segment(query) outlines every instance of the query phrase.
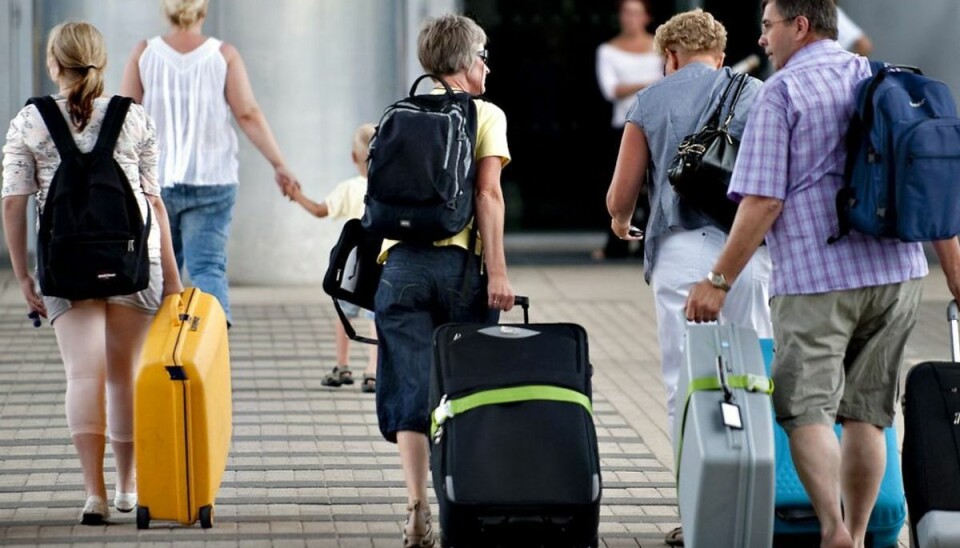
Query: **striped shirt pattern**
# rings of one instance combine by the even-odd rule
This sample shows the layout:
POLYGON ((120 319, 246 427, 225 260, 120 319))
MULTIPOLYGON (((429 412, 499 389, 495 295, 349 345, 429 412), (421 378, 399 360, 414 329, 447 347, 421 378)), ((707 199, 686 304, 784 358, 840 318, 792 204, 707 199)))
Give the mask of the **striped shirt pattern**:
POLYGON ((836 243, 827 245, 828 238, 838 233, 836 194, 843 184, 843 174, 846 157, 845 136, 855 108, 854 90, 857 83, 871 73, 868 61, 843 50, 834 40, 819 40, 797 51, 782 68, 763 85, 751 109, 729 190, 730 199, 738 200, 747 195, 773 197, 784 201, 783 211, 766 237, 773 264, 771 295, 814 294, 897 283, 926 276, 928 268, 921 244, 874 238, 854 231, 836 243))

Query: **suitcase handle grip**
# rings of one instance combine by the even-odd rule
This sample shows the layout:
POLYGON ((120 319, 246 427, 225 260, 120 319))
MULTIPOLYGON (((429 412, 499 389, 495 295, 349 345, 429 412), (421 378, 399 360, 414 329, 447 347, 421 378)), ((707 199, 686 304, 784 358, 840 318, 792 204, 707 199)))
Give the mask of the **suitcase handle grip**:
POLYGON ((519 306, 523 309, 524 324, 529 324, 529 313, 530 301, 529 297, 525 296, 519 296, 515 296, 514 306, 519 306))
POLYGON ((950 327, 951 359, 955 362, 960 361, 960 329, 958 329, 958 315, 960 315, 960 311, 958 311, 958 304, 956 300, 951 300, 947 308, 947 317, 950 327))
POLYGON ((164 302, 167 307, 167 317, 171 318, 171 324, 175 326, 187 321, 190 317, 185 312, 185 308, 181 292, 180 294, 169 295, 164 302))

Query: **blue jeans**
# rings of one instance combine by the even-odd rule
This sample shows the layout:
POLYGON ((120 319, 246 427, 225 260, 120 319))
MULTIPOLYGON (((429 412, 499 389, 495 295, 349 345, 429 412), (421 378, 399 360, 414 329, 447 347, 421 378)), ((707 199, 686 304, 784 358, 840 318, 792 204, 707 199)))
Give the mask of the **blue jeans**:
POLYGON ((173 246, 178 268, 182 271, 185 264, 193 286, 216 297, 225 311, 228 322, 232 322, 228 293, 227 266, 227 244, 238 185, 177 185, 162 189, 162 198, 168 213, 173 246))
POLYGON ((430 374, 433 351, 432 337, 436 327, 449 322, 498 323, 500 312, 487 307, 486 279, 479 274, 479 258, 474 262, 466 300, 462 295, 466 250, 456 247, 417 246, 401 244, 390 249, 375 299, 375 321, 379 343, 376 400, 376 409, 381 433, 388 441, 396 442, 396 433, 402 431, 429 432, 429 396, 430 374))

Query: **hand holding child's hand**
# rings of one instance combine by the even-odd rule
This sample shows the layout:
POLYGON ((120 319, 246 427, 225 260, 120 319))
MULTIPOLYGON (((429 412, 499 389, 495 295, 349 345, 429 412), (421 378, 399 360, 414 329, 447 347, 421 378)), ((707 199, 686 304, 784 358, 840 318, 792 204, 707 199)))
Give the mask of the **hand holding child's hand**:
POLYGON ((290 197, 293 189, 299 190, 300 186, 298 181, 294 175, 283 165, 275 167, 275 180, 281 191, 285 197, 290 197))
POLYGON ((300 198, 302 194, 302 190, 299 184, 289 184, 284 187, 283 191, 285 196, 291 201, 296 202, 300 198))

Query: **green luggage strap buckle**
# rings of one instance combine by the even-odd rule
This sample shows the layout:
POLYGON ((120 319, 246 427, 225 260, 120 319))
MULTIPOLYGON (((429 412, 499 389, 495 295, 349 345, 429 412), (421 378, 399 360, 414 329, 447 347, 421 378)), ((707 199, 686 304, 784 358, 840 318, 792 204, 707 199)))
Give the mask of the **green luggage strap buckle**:
POLYGON ((547 385, 527 385, 514 387, 487 390, 450 400, 444 394, 438 406, 431 414, 430 438, 437 444, 442 440, 444 423, 456 416, 480 407, 493 405, 531 401, 551 401, 571 403, 582 406, 593 417, 592 404, 590 398, 583 393, 570 389, 547 385))
MULTIPOLYGON (((717 391, 723 389, 719 377, 713 376, 696 378, 691 380, 688 385, 682 417, 680 437, 675 463, 675 473, 679 486, 679 477, 680 459, 683 448, 683 438, 686 418, 691 396, 697 391, 717 391)), ((751 392, 772 395, 774 388, 774 382, 770 377, 752 374, 744 375, 730 375, 726 377, 728 388, 742 389, 751 392)))

